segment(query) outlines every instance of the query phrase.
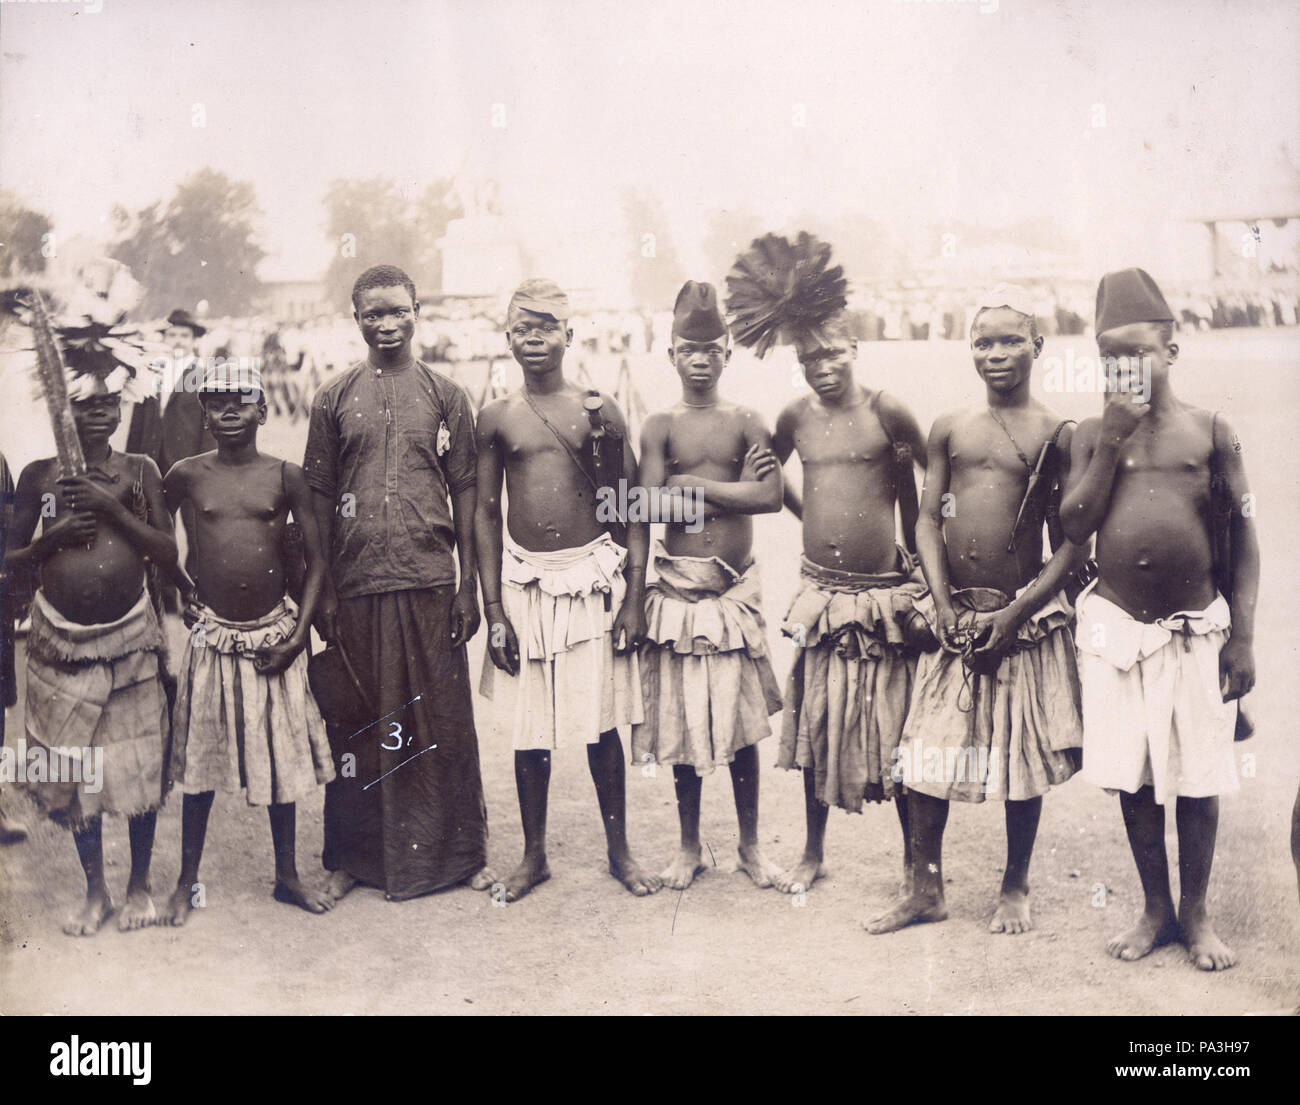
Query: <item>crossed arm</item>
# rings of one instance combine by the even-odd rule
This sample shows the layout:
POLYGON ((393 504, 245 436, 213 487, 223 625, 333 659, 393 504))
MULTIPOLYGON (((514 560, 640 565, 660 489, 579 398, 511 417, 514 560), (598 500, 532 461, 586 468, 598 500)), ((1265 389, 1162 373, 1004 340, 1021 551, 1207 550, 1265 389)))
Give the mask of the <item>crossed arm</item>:
POLYGON ((737 481, 720 481, 688 473, 677 473, 666 477, 669 417, 656 414, 647 420, 642 435, 641 482, 652 495, 658 496, 657 507, 665 513, 671 506, 670 492, 676 488, 690 489, 702 497, 706 515, 774 513, 781 509, 783 483, 779 466, 772 455, 772 439, 754 412, 746 412, 744 435, 746 450, 741 474, 737 481))

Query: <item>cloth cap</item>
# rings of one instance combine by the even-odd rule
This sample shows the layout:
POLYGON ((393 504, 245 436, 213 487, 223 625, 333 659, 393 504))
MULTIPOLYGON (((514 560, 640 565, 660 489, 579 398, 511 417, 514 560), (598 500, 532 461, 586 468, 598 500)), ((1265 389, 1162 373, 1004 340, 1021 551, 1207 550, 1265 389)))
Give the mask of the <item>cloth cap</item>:
POLYGON ((1150 322, 1173 322, 1174 316, 1153 278, 1141 268, 1131 268, 1103 275, 1099 283, 1096 302, 1095 333, 1099 335, 1105 331, 1135 323, 1150 322))
POLYGON ((976 314, 984 310, 1002 308, 1008 308, 1018 313, 1032 318, 1035 316, 1034 301, 1028 290, 1021 286, 1004 282, 998 284, 983 294, 977 303, 976 314))
POLYGON ((687 281, 680 290, 674 306, 672 333, 674 337, 679 336, 691 341, 711 341, 727 335, 727 327, 719 307, 716 289, 711 284, 693 281, 687 281))
POLYGON ((559 321, 566 321, 570 316, 569 300, 563 290, 553 281, 543 278, 532 278, 520 284, 510 299, 509 307, 523 309, 535 314, 548 315, 559 321))
POLYGON ((209 393, 257 391, 260 395, 263 391, 260 369, 254 364, 245 363, 243 359, 215 359, 205 370, 198 390, 198 394, 209 393))

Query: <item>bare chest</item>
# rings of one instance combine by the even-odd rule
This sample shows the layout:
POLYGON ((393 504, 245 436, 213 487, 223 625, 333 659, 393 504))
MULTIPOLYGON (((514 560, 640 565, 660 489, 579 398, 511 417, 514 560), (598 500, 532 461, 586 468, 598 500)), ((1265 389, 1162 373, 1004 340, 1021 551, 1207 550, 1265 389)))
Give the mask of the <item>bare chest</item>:
POLYGON ((874 412, 863 407, 853 411, 806 418, 796 429, 793 442, 803 465, 820 465, 870 464, 889 460, 891 451, 890 442, 874 412))

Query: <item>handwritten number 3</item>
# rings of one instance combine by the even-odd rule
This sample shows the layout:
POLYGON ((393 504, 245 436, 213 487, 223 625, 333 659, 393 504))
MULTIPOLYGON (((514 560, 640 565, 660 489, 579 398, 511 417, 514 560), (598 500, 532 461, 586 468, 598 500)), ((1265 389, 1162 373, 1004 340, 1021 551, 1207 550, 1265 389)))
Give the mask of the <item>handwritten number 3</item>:
POLYGON ((385 742, 381 742, 381 748, 391 751, 399 750, 403 747, 402 738, 402 727, 400 723, 393 720, 390 724, 391 728, 388 736, 396 739, 396 745, 390 746, 385 742))

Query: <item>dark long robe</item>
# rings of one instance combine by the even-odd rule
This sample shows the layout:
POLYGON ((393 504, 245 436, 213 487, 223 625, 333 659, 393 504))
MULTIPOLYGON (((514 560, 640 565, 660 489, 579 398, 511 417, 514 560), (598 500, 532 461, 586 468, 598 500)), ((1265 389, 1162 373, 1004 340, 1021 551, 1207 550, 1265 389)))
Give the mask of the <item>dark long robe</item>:
POLYGON ((486 864, 487 825, 465 647, 450 649, 450 616, 455 587, 447 586, 341 598, 336 633, 381 721, 358 733, 345 732, 327 718, 337 777, 326 787, 324 867, 346 871, 364 883, 383 889, 390 899, 407 899, 465 881, 486 864), (355 755, 352 769, 344 757, 355 755))

